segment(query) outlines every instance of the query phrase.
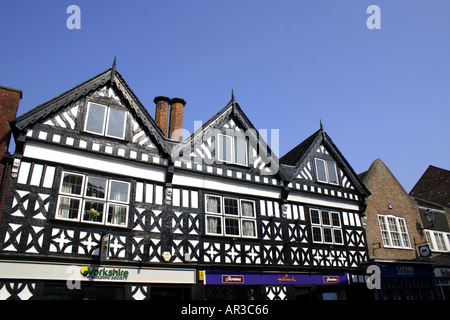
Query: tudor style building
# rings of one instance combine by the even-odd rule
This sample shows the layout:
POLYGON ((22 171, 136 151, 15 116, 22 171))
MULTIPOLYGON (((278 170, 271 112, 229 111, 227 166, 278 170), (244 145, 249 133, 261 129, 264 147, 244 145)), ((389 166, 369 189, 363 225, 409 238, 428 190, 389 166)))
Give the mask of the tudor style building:
POLYGON ((362 266, 368 257, 364 226, 365 200, 369 193, 322 127, 280 159, 273 154, 234 98, 221 110, 188 138, 181 141, 182 118, 186 102, 180 98, 155 97, 156 111, 154 120, 115 69, 111 68, 15 119, 11 124, 16 146, 0 229, 0 299, 59 299, 98 298, 121 299, 360 299, 367 293, 362 266))

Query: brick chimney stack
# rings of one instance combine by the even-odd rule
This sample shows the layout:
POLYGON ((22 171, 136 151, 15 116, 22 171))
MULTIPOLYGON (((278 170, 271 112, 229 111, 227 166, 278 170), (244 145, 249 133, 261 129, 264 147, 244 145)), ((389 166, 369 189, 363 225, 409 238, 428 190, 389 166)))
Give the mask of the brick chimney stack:
POLYGON ((154 98, 154 103, 156 104, 155 119, 156 122, 161 129, 165 137, 167 137, 169 110, 170 98, 163 96, 159 96, 154 98))
POLYGON ((15 119, 20 100, 22 97, 22 91, 17 89, 0 86, 0 158, 1 160, 8 151, 9 144, 11 135, 11 129, 8 121, 11 121, 15 119))
POLYGON ((9 179, 11 175, 11 167, 12 169, 11 158, 6 160, 5 155, 7 154, 11 136, 11 130, 9 122, 15 119, 20 100, 22 97, 22 91, 17 89, 0 86, 0 220, 3 212, 4 203, 9 183, 9 179))
POLYGON ((170 119, 169 128, 169 133, 168 137, 173 140, 181 141, 182 137, 182 133, 181 131, 183 124, 183 117, 184 107, 186 104, 186 100, 179 98, 173 98, 171 101, 170 119))

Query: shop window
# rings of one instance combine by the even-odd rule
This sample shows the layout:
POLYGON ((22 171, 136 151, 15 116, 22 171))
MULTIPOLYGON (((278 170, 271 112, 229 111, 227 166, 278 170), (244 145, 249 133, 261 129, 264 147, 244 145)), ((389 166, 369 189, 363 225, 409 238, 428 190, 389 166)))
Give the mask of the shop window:
POLYGON ((205 214, 206 234, 211 235, 220 235, 236 237, 256 238, 256 223, 255 202, 250 200, 241 199, 230 197, 226 197, 211 195, 206 195, 205 200, 206 201, 205 206, 206 210, 205 214))
POLYGON ((312 234, 312 238, 313 242, 317 243, 336 244, 340 245, 344 244, 343 237, 341 221, 339 212, 325 210, 311 209, 310 212, 310 218, 312 234))
POLYGON ((63 172, 59 191, 58 202, 56 213, 56 218, 59 219, 120 226, 126 226, 127 222, 129 207, 129 202, 130 184, 126 182, 68 172, 63 172))
POLYGON ((125 135, 126 119, 127 111, 117 108, 110 107, 103 105, 91 102, 89 102, 88 105, 86 117, 84 131, 92 133, 102 135, 115 138, 124 139, 125 135))

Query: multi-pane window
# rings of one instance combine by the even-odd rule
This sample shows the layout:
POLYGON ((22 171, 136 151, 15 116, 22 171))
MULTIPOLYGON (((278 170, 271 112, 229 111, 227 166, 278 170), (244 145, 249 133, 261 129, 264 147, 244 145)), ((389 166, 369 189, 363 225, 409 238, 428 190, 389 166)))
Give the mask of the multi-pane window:
POLYGON ((378 215, 378 219, 382 238, 383 246, 387 247, 404 248, 411 248, 411 245, 409 237, 405 219, 389 215, 378 215))
POLYGON ((334 244, 344 244, 343 237, 341 221, 339 212, 325 210, 311 209, 310 212, 310 217, 312 234, 313 242, 319 243, 334 244))
POLYGON ((126 226, 128 216, 129 204, 130 184, 126 182, 68 172, 63 172, 59 191, 58 204, 56 212, 56 218, 68 220, 88 222, 111 225, 126 226))
POLYGON ((242 165, 247 165, 247 161, 248 157, 247 152, 247 141, 243 138, 227 135, 222 134, 218 134, 218 141, 217 148, 218 160, 225 162, 237 164, 242 165))
POLYGON ((226 197, 211 195, 206 195, 205 204, 206 212, 205 216, 206 230, 206 234, 213 235, 221 235, 237 237, 241 237, 256 238, 256 210, 254 201, 230 197, 226 197))
POLYGON ((339 184, 338 179, 337 171, 335 162, 327 160, 316 158, 315 160, 317 181, 325 183, 334 184, 336 185, 339 184))
POLYGON ((432 251, 445 252, 449 252, 450 250, 450 233, 443 232, 431 230, 426 230, 426 235, 429 246, 430 244, 430 248, 432 251))
POLYGON ((85 126, 84 130, 88 132, 100 135, 122 139, 124 139, 125 135, 126 119, 127 111, 118 108, 110 107, 103 105, 91 102, 89 102, 88 105, 86 118, 85 122, 85 126))

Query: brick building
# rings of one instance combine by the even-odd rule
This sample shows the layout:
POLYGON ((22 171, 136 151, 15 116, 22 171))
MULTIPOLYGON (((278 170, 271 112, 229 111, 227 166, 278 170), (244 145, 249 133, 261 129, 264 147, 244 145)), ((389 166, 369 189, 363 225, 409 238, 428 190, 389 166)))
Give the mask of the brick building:
POLYGON ((435 267, 434 271, 437 288, 441 299, 450 300, 450 206, 450 171, 445 169, 430 165, 417 182, 410 192, 410 195, 415 198, 419 208, 428 243, 432 254, 431 259, 435 267))
POLYGON ((412 299, 416 300, 437 299, 437 295, 433 277, 433 268, 429 258, 421 257, 418 248, 427 243, 418 206, 416 202, 408 194, 382 160, 376 159, 367 171, 358 175, 372 194, 367 198, 366 219, 366 232, 370 262, 380 267, 382 280, 381 287, 377 292, 377 299, 398 300, 412 299))

